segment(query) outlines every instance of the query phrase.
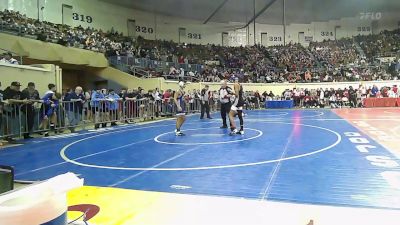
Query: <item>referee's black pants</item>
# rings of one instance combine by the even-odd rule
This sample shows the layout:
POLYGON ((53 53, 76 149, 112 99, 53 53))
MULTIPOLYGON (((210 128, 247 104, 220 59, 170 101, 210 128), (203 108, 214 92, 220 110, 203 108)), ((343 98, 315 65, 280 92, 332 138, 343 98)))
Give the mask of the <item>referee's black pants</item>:
POLYGON ((230 102, 226 103, 221 103, 221 116, 223 124, 223 126, 227 126, 227 114, 230 112, 231 104, 230 102))
POLYGON ((201 104, 201 117, 199 118, 203 119, 204 118, 204 114, 206 111, 207 117, 207 118, 211 118, 210 114, 210 110, 209 101, 202 101, 201 104))
POLYGON ((357 106, 357 98, 351 97, 349 98, 350 106, 356 108, 357 106))

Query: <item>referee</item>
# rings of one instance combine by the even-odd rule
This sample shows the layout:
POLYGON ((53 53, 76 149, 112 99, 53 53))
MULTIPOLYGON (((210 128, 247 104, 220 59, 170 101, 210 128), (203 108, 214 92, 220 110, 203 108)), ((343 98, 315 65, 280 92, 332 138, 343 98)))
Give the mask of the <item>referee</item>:
POLYGON ((207 85, 205 85, 205 87, 201 92, 201 115, 200 119, 203 119, 204 117, 204 113, 206 113, 208 119, 212 119, 210 115, 210 111, 209 100, 211 96, 210 95, 209 86, 207 85))
POLYGON ((221 128, 223 129, 228 128, 227 123, 227 115, 230 111, 231 107, 230 97, 231 97, 232 90, 231 88, 227 86, 227 82, 226 80, 222 80, 221 83, 221 87, 219 90, 219 98, 221 105, 221 116, 223 124, 221 128))

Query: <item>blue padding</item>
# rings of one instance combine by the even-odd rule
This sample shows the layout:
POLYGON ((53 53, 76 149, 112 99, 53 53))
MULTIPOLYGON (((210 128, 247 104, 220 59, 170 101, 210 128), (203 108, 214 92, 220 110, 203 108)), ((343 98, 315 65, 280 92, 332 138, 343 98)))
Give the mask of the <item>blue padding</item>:
POLYGON ((293 108, 293 100, 275 100, 271 101, 266 101, 265 106, 265 107, 269 109, 284 108, 293 108))

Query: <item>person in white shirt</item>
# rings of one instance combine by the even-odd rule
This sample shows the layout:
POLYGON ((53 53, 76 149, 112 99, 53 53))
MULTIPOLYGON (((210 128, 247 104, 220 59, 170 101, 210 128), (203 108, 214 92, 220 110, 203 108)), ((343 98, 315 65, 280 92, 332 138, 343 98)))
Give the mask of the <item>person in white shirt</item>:
POLYGON ((361 93, 362 97, 366 97, 367 91, 365 86, 364 85, 360 85, 359 88, 361 91, 361 93))
POLYGON ((339 107, 337 103, 337 99, 335 94, 333 93, 329 99, 329 103, 332 109, 333 108, 337 108, 339 107))
POLYGON ((180 68, 180 72, 179 77, 180 81, 183 81, 184 80, 185 72, 183 68, 180 68))
POLYGON ((177 71, 175 67, 173 66, 170 67, 169 75, 176 75, 177 73, 177 71))
POLYGON ((388 93, 388 97, 391 98, 396 98, 396 94, 389 86, 388 90, 389 88, 388 93))
POLYGON ((231 103, 230 99, 233 94, 233 93, 232 89, 228 86, 227 87, 227 82, 226 80, 222 80, 221 83, 221 87, 218 92, 219 100, 221 105, 220 110, 221 108, 221 116, 223 124, 222 124, 221 128, 224 129, 228 128, 227 123, 227 119, 226 121, 227 116, 226 116, 229 112, 231 108, 231 103))
POLYGON ((213 94, 213 101, 214 105, 212 107, 214 112, 217 108, 219 99, 219 95, 217 91, 214 91, 213 94))
POLYGON ((153 93, 152 91, 152 95, 155 101, 161 101, 160 93, 157 87, 153 93))
POLYGON ((195 75, 192 71, 189 71, 188 74, 189 77, 188 78, 192 81, 194 80, 192 79, 196 76, 195 75))
POLYGON ((293 88, 293 91, 294 103, 297 108, 300 104, 300 91, 295 88, 293 88))
POLYGON ((4 58, 0 60, 0 63, 11 64, 17 65, 19 64, 17 60, 13 58, 12 59, 12 54, 9 52, 5 53, 3 56, 4 58))
POLYGON ((292 96, 292 95, 291 91, 287 89, 284 93, 284 97, 285 99, 283 100, 290 100, 292 96))
POLYGON ((323 89, 321 87, 320 92, 320 96, 319 97, 322 102, 324 99, 325 98, 323 89))

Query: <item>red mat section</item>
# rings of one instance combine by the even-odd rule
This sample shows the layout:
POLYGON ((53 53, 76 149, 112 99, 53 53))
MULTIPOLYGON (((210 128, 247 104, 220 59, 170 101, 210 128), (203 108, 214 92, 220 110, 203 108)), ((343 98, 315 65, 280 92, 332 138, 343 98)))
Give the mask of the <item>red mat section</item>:
POLYGON ((389 150, 398 158, 400 158, 400 109, 396 108, 359 108, 357 109, 341 109, 333 110, 336 114, 343 118, 347 120, 354 126, 385 147, 389 150))

